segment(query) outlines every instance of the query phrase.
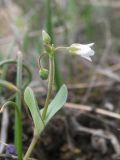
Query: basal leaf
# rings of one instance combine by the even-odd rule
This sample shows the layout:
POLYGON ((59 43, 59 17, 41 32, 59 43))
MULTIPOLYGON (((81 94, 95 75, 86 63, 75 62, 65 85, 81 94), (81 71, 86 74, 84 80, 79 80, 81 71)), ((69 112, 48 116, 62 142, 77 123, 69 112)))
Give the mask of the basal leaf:
MULTIPOLYGON (((62 108, 65 103, 66 102, 68 93, 66 85, 62 85, 62 86, 55 97, 49 105, 48 108, 45 121, 45 124, 47 124, 52 117, 62 108)), ((40 111, 42 114, 43 109, 40 111)))
POLYGON ((24 95, 24 99, 26 103, 29 108, 34 122, 35 128, 40 134, 44 128, 44 124, 41 117, 38 106, 36 100, 35 96, 31 88, 29 87, 28 86, 25 90, 24 95))

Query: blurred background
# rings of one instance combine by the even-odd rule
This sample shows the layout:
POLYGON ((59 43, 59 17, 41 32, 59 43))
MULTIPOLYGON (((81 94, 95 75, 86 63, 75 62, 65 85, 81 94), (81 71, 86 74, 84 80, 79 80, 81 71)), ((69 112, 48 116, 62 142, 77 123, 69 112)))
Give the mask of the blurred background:
MULTIPOLYGON (((63 110, 57 115, 53 119, 44 132, 40 141, 34 152, 34 157, 39 160, 106 160, 119 159, 120 151, 119 114, 120 110, 120 0, 47 0, 15 0, 0 0, 0 61, 13 58, 16 59, 16 52, 19 47, 23 54, 24 63, 30 67, 33 75, 33 80, 30 85, 32 86, 38 98, 39 104, 42 108, 46 96, 47 88, 47 82, 40 79, 38 74, 39 68, 37 63, 40 55, 42 54, 43 46, 41 33, 44 28, 52 37, 52 42, 57 46, 68 46, 74 43, 88 44, 94 42, 95 44, 93 48, 95 51, 95 55, 92 63, 87 61, 76 55, 71 55, 63 50, 56 54, 56 74, 55 85, 57 90, 63 82, 68 86, 69 95, 68 96, 68 101, 63 110)), ((32 121, 26 115, 23 115, 24 149, 26 150, 32 135, 32 126, 29 130, 32 121)), ((8 70, 7 79, 12 82, 15 82, 16 68, 11 65, 8 70)), ((8 126, 8 142, 12 142, 13 134, 9 126, 12 122, 8 126)), ((42 63, 47 69, 48 67, 47 58, 42 63)))

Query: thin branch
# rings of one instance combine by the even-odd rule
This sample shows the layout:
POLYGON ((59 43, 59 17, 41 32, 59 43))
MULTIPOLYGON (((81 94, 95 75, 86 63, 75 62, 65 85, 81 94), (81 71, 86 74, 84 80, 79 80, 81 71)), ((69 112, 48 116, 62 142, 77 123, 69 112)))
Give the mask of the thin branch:
POLYGON ((119 119, 120 121, 120 114, 119 114, 112 112, 102 109, 96 108, 96 109, 91 107, 91 106, 84 105, 80 105, 72 103, 67 103, 66 102, 65 107, 72 109, 77 109, 82 111, 83 112, 92 112, 92 111, 97 114, 99 114, 103 116, 106 116, 112 118, 119 119))

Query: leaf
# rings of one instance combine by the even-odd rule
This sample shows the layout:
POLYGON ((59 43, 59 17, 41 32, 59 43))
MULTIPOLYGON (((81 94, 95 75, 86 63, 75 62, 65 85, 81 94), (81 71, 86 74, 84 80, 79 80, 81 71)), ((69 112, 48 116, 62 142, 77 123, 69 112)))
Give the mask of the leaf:
POLYGON ((37 104, 36 99, 32 90, 30 87, 27 87, 25 90, 24 95, 24 99, 26 103, 29 108, 34 122, 35 128, 39 134, 40 133, 41 133, 44 128, 44 124, 42 120, 42 118, 40 114, 39 109, 37 104))
MULTIPOLYGON (((62 86, 55 97, 49 105, 48 108, 45 121, 45 124, 47 124, 52 117, 62 108, 65 103, 66 102, 68 93, 66 85, 62 85, 62 86)), ((43 109, 40 111, 42 114, 43 109)))

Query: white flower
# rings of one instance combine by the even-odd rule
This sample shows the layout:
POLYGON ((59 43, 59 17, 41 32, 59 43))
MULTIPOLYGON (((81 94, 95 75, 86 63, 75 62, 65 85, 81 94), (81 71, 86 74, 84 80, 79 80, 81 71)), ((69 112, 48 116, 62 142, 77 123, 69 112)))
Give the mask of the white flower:
POLYGON ((92 61, 91 56, 93 56, 95 54, 94 50, 91 49, 91 48, 94 44, 95 43, 85 44, 80 44, 74 43, 76 44, 72 44, 68 49, 70 53, 74 53, 79 55, 84 58, 90 61, 92 61))

